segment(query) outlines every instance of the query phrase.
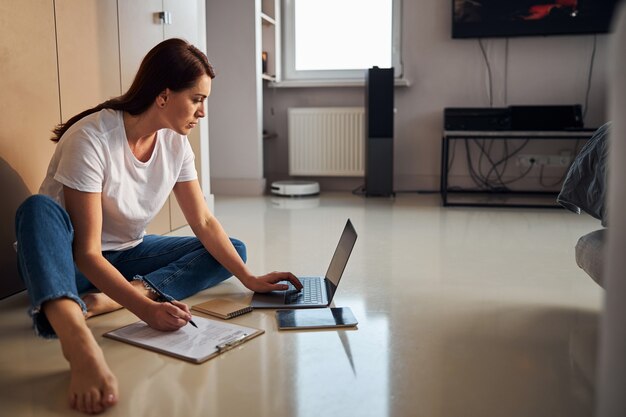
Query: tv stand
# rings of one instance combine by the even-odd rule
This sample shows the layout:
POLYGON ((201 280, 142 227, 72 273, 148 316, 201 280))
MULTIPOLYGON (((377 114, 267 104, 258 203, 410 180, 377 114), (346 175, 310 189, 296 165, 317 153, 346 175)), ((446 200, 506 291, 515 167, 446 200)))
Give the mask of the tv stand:
POLYGON ((558 191, 532 190, 513 190, 505 189, 501 190, 473 188, 469 189, 461 189, 450 186, 449 181, 450 158, 449 151, 451 142, 461 140, 488 140, 493 141, 520 140, 589 140, 596 129, 578 129, 574 130, 544 131, 520 131, 516 130, 490 131, 459 131, 448 130, 443 132, 442 139, 442 150, 440 184, 440 190, 443 206, 505 207, 530 208, 561 208, 557 205, 554 197, 558 195, 558 191), (523 197, 523 201, 516 201, 523 197), (462 198, 452 198, 462 196, 462 198))

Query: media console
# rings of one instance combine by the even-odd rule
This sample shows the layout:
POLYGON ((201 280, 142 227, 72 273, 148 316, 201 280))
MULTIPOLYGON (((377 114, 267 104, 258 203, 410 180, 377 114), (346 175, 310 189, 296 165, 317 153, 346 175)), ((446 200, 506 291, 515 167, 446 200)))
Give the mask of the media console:
POLYGON ((443 206, 509 207, 548 208, 559 208, 555 200, 558 191, 533 190, 509 190, 472 189, 451 187, 449 183, 450 157, 450 144, 455 141, 481 140, 486 141, 526 140, 530 141, 547 140, 582 140, 586 141, 591 138, 596 129, 577 129, 575 130, 541 131, 501 130, 495 131, 476 131, 444 130, 442 137, 442 149, 440 183, 440 190, 443 206), (506 196, 524 197, 524 202, 506 201, 502 198, 488 198, 492 197, 508 197, 506 196), (462 199, 451 199, 451 196, 459 196, 463 195, 462 199), (532 200, 543 200, 543 202, 532 202, 532 200))

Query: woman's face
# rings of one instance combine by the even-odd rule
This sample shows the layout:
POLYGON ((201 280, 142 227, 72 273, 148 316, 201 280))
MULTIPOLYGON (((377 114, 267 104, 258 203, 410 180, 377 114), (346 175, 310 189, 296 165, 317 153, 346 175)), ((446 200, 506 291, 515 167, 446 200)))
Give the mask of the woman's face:
POLYGON ((211 80, 209 76, 205 75, 199 78, 194 86, 188 89, 176 92, 167 89, 160 99, 164 97, 164 106, 163 106, 165 121, 167 127, 182 135, 188 135, 192 128, 196 126, 200 118, 205 117, 205 100, 209 96, 211 88, 211 80))

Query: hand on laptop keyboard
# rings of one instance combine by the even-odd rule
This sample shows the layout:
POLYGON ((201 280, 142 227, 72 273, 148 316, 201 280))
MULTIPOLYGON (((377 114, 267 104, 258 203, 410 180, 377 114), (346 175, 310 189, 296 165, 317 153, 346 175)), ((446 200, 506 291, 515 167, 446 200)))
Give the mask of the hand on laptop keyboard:
POLYGON ((297 293, 302 291, 302 288, 297 288, 292 284, 289 282, 285 282, 288 286, 289 288, 285 291, 289 294, 290 293, 297 293))
POLYGON ((243 284, 249 289, 255 292, 263 293, 273 291, 283 291, 287 290, 290 284, 294 288, 303 288, 301 283, 291 272, 273 272, 268 274, 256 277, 252 277, 240 278, 243 284))
POLYGON ((303 277, 299 279, 303 285, 304 291, 294 289, 287 290, 285 296, 285 304, 317 304, 322 302, 321 281, 317 278, 303 277))

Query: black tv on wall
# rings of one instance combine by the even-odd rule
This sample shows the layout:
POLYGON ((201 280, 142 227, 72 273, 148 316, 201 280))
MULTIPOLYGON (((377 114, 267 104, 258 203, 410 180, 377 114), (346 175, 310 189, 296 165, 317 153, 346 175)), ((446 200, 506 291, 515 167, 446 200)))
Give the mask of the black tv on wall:
POLYGON ((530 36, 605 33, 609 31, 614 9, 619 0, 453 0, 452 38, 512 37, 519 36, 530 36))

